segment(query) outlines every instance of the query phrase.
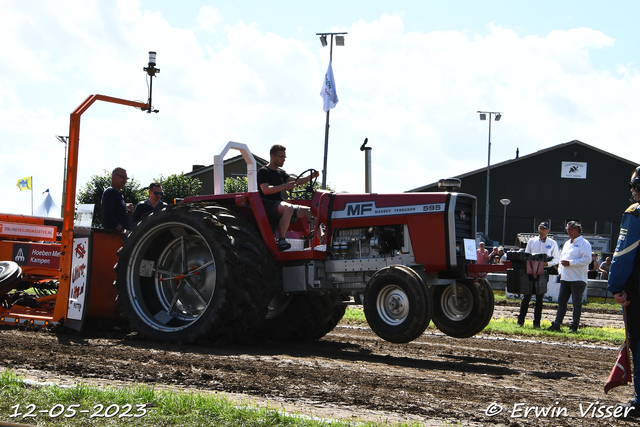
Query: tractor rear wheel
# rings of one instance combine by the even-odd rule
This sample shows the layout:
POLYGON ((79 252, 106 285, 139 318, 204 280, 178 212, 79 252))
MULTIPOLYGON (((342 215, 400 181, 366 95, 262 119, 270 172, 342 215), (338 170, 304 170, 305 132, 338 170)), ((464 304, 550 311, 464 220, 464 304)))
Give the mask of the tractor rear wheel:
POLYGON ((118 301, 134 329, 147 339, 180 343, 192 343, 196 342, 220 344, 238 341, 248 336, 266 313, 274 288, 268 268, 270 256, 247 222, 222 207, 201 205, 171 205, 144 218, 124 242, 116 269, 117 273, 118 301))
POLYGON ((485 281, 477 282, 463 281, 444 286, 432 286, 431 291, 434 303, 434 312, 433 321, 440 331, 451 337, 460 338, 468 338, 482 331, 487 325, 492 317, 494 306, 494 298, 491 286, 485 281))
POLYGON ((364 313, 370 327, 378 336, 390 342, 397 343, 406 343, 418 338, 428 326, 431 319, 431 300, 429 291, 422 278, 413 270, 404 266, 388 266, 377 271, 371 278, 368 284, 364 299, 364 313))
POLYGON ((255 337, 284 341, 295 341, 318 340, 333 330, 345 314, 346 308, 342 295, 331 293, 320 294, 314 293, 298 294, 278 297, 274 298, 270 308, 273 314, 262 322, 255 337))

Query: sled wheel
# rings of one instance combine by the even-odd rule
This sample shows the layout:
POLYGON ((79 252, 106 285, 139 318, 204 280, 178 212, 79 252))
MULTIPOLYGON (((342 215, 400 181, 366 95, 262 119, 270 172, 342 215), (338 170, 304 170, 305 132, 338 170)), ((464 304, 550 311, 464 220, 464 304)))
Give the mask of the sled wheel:
POLYGON ((333 330, 345 314, 346 308, 342 295, 331 293, 320 294, 314 293, 305 293, 278 297, 274 298, 270 306, 271 317, 264 320, 259 327, 256 337, 284 341, 295 341, 318 340, 333 330))
POLYGON ((125 241, 119 256, 117 285, 119 294, 118 300, 133 329, 147 339, 180 343, 200 342, 217 344, 234 342, 245 338, 266 313, 266 306, 273 288, 270 284, 260 292, 252 262, 257 257, 248 253, 255 249, 260 256, 264 254, 250 242, 244 245, 232 235, 243 232, 242 221, 226 210, 207 209, 203 206, 185 205, 171 205, 144 218, 125 241), (224 221, 235 224, 226 226, 224 221))
POLYGON ((428 326, 431 318, 431 300, 429 291, 421 277, 408 267, 400 266, 389 266, 377 271, 371 278, 368 284, 364 299, 364 313, 370 327, 378 336, 390 342, 397 343, 406 343, 418 338, 428 326))
POLYGON ((17 263, 10 261, 0 261, 0 295, 4 295, 11 291, 18 280, 21 277, 22 273, 21 267, 17 263))
POLYGON ((471 337, 484 329, 492 317, 494 304, 493 292, 490 286, 484 281, 477 283, 470 281, 463 281, 444 286, 432 286, 431 291, 434 304, 434 312, 433 321, 440 331, 452 337, 461 338, 471 337), (453 287, 456 286, 457 298, 453 287))

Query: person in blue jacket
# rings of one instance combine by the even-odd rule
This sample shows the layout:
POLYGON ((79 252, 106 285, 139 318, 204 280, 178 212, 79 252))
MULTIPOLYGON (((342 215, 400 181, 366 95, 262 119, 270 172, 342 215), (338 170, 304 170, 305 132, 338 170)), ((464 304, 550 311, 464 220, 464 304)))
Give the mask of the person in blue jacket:
POLYGON ((630 200, 634 203, 627 208, 622 217, 620 232, 612 262, 610 268, 607 289, 614 295, 615 301, 626 308, 626 323, 629 336, 629 346, 632 353, 633 369, 633 381, 635 392, 635 397, 621 406, 635 407, 629 414, 635 417, 640 416, 640 362, 638 354, 640 347, 640 252, 638 248, 640 240, 640 165, 633 173, 629 185, 632 196, 630 200))
POLYGON ((112 172, 111 181, 111 186, 105 190, 102 196, 101 209, 101 219, 103 228, 120 233, 127 234, 131 228, 129 216, 129 207, 132 211, 132 206, 126 204, 122 192, 129 178, 128 178, 126 170, 120 167, 116 167, 112 172))
POLYGON ((148 190, 149 198, 146 200, 138 203, 135 208, 131 220, 132 227, 136 226, 139 221, 144 217, 148 215, 155 210, 161 209, 168 205, 160 199, 164 194, 161 184, 158 182, 153 182, 149 185, 148 190))

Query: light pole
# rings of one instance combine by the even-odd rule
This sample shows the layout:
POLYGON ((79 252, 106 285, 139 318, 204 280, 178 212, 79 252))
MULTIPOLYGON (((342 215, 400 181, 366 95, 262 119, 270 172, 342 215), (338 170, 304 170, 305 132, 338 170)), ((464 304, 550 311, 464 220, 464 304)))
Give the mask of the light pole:
POLYGON ((68 136, 60 136, 56 135, 56 138, 65 145, 64 167, 63 184, 63 188, 61 208, 61 216, 63 219, 64 215, 64 206, 66 187, 67 164, 67 159, 66 161, 67 154, 68 136))
MULTIPOLYGON (((344 46, 344 35, 348 33, 345 32, 338 33, 315 33, 320 36, 320 40, 323 47, 330 45, 330 64, 332 60, 332 52, 334 36, 335 34, 336 46, 344 46), (332 36, 329 42, 326 39, 328 35, 332 36)), ((326 189, 327 173, 328 144, 329 127, 329 123, 330 109, 328 109, 326 113, 325 139, 324 150, 324 156, 322 184, 322 189, 326 189)))
POLYGON ((498 112, 478 111, 481 120, 486 120, 487 113, 489 116, 489 125, 488 148, 488 156, 487 173, 486 196, 485 228, 485 237, 488 237, 489 223, 489 209, 490 171, 490 164, 491 142, 491 118, 494 114, 494 121, 500 121, 502 113, 498 112))
POLYGON ((503 204, 504 208, 503 224, 502 241, 502 245, 506 244, 505 243, 505 234, 506 214, 506 210, 508 203, 509 205, 511 201, 512 200, 504 198, 506 199, 500 199, 500 202, 503 204))

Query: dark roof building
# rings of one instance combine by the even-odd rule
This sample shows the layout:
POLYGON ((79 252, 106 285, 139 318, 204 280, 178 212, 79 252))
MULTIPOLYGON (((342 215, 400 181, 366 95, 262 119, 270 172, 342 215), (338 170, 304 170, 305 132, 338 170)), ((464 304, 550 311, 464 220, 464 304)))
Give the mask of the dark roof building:
MULTIPOLYGON (((183 174, 184 176, 194 178, 199 178, 202 184, 201 195, 214 194, 213 176, 214 164, 208 166, 200 165, 194 165, 191 172, 183 174)), ((247 176, 247 164, 242 155, 238 155, 224 160, 224 178, 247 176)), ((268 161, 258 156, 254 155, 256 163, 257 169, 267 165, 268 161)))
MULTIPOLYGON (((503 219, 506 211, 504 244, 517 244, 517 233, 535 233, 540 222, 548 220, 552 234, 563 234, 567 220, 579 220, 583 227, 583 234, 593 234, 611 239, 610 252, 614 249, 619 230, 622 213, 630 204, 630 193, 627 183, 638 163, 616 156, 577 140, 573 140, 524 156, 490 166, 489 219, 488 240, 502 241, 503 219), (506 207, 501 204, 500 199, 509 199, 510 203, 506 207)), ((454 177, 463 181, 460 191, 477 196, 477 231, 485 232, 487 172, 486 167, 454 177)), ((437 182, 410 190, 414 192, 438 191, 437 182)))

